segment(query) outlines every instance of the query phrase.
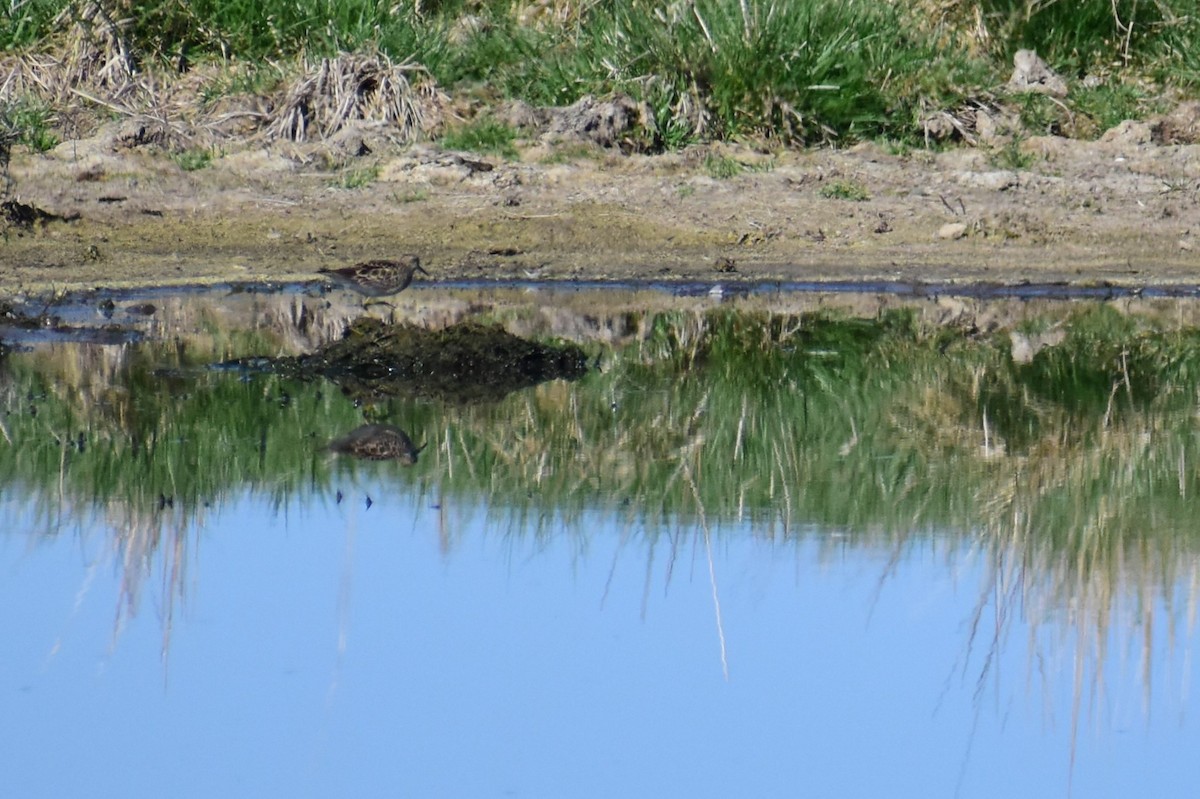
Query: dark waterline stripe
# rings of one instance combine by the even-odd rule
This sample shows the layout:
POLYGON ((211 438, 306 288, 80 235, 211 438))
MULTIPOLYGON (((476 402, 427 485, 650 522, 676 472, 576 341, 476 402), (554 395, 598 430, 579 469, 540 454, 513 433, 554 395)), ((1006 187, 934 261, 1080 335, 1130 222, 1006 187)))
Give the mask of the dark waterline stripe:
POLYGON ((929 283, 902 281, 763 281, 758 282, 625 280, 621 281, 447 280, 414 285, 413 289, 440 287, 469 290, 502 288, 546 292, 573 292, 615 290, 632 291, 654 291, 681 297, 719 296, 723 298, 795 293, 869 294, 905 297, 934 297, 943 296, 988 299, 1113 299, 1135 297, 1179 299, 1200 297, 1200 284, 1134 285, 1079 285, 1064 283, 929 283))
MULTIPOLYGON (((1200 297, 1200 284, 1086 285, 1063 283, 931 283, 907 281, 868 281, 846 280, 821 281, 619 280, 451 280, 417 282, 407 291, 424 291, 438 289, 475 290, 518 290, 542 293, 572 293, 614 291, 634 291, 655 292, 678 297, 710 297, 724 299, 782 294, 858 294, 918 298, 953 297, 983 299, 1105 300, 1136 297, 1168 299, 1188 299, 1200 297)), ((44 306, 46 311, 55 312, 80 304, 91 306, 109 300, 116 302, 221 292, 248 293, 322 294, 325 281, 312 280, 300 282, 280 282, 264 281, 161 286, 125 289, 91 289, 68 292, 44 306)), ((19 304, 27 311, 45 303, 35 298, 29 298, 19 304)))

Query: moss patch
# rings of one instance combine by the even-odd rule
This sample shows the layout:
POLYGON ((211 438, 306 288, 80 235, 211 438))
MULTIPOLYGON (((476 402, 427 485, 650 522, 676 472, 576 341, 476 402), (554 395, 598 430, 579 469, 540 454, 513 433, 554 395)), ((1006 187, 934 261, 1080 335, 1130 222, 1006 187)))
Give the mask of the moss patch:
POLYGON ((343 338, 310 355, 280 360, 279 365, 283 372, 305 377, 319 375, 337 383, 348 396, 367 399, 395 396, 425 397, 460 402, 500 399, 508 393, 554 379, 578 379, 588 371, 586 355, 578 346, 541 344, 514 336, 501 327, 469 322, 434 331, 410 325, 387 325, 375 319, 363 317, 350 324, 343 338))

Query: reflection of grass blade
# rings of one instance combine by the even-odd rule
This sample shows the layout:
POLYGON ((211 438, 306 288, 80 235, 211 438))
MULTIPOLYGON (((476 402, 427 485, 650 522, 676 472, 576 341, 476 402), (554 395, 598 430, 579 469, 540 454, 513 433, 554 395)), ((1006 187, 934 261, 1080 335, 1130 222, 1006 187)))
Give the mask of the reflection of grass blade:
POLYGON ((726 642, 712 551, 711 533, 709 529, 701 497, 688 462, 685 458, 682 463, 686 480, 694 496, 697 506, 698 518, 703 537, 716 625, 718 636, 723 676, 727 682, 729 678, 729 672, 726 642))

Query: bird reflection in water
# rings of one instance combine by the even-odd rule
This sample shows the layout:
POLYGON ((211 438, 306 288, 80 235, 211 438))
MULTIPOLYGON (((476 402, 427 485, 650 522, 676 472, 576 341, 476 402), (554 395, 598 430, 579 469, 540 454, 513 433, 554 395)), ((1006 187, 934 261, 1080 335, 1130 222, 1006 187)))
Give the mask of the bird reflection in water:
POLYGON ((425 445, 416 446, 405 431, 392 425, 382 424, 366 424, 330 442, 327 447, 329 451, 361 459, 381 461, 386 460, 397 460, 403 465, 414 465, 425 445))

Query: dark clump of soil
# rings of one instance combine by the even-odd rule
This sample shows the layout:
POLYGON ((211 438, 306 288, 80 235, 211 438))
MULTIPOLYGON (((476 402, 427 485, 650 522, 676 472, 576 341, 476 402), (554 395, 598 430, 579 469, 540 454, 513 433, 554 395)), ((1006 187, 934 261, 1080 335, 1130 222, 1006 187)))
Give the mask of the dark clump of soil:
POLYGON ((36 223, 44 224, 48 222, 61 221, 74 221, 79 218, 78 214, 63 216, 48 212, 38 207, 15 200, 6 200, 0 204, 0 221, 19 227, 30 228, 36 223))
POLYGON ((587 358, 582 349, 573 344, 551 345, 526 340, 510 334, 501 327, 469 322, 435 331, 409 325, 387 325, 375 319, 361 318, 350 325, 343 338, 310 355, 282 360, 280 370, 306 377, 320 375, 338 383, 347 395, 369 399, 391 396, 414 396, 465 402, 499 399, 511 392, 554 379, 577 379, 587 372, 587 358))

